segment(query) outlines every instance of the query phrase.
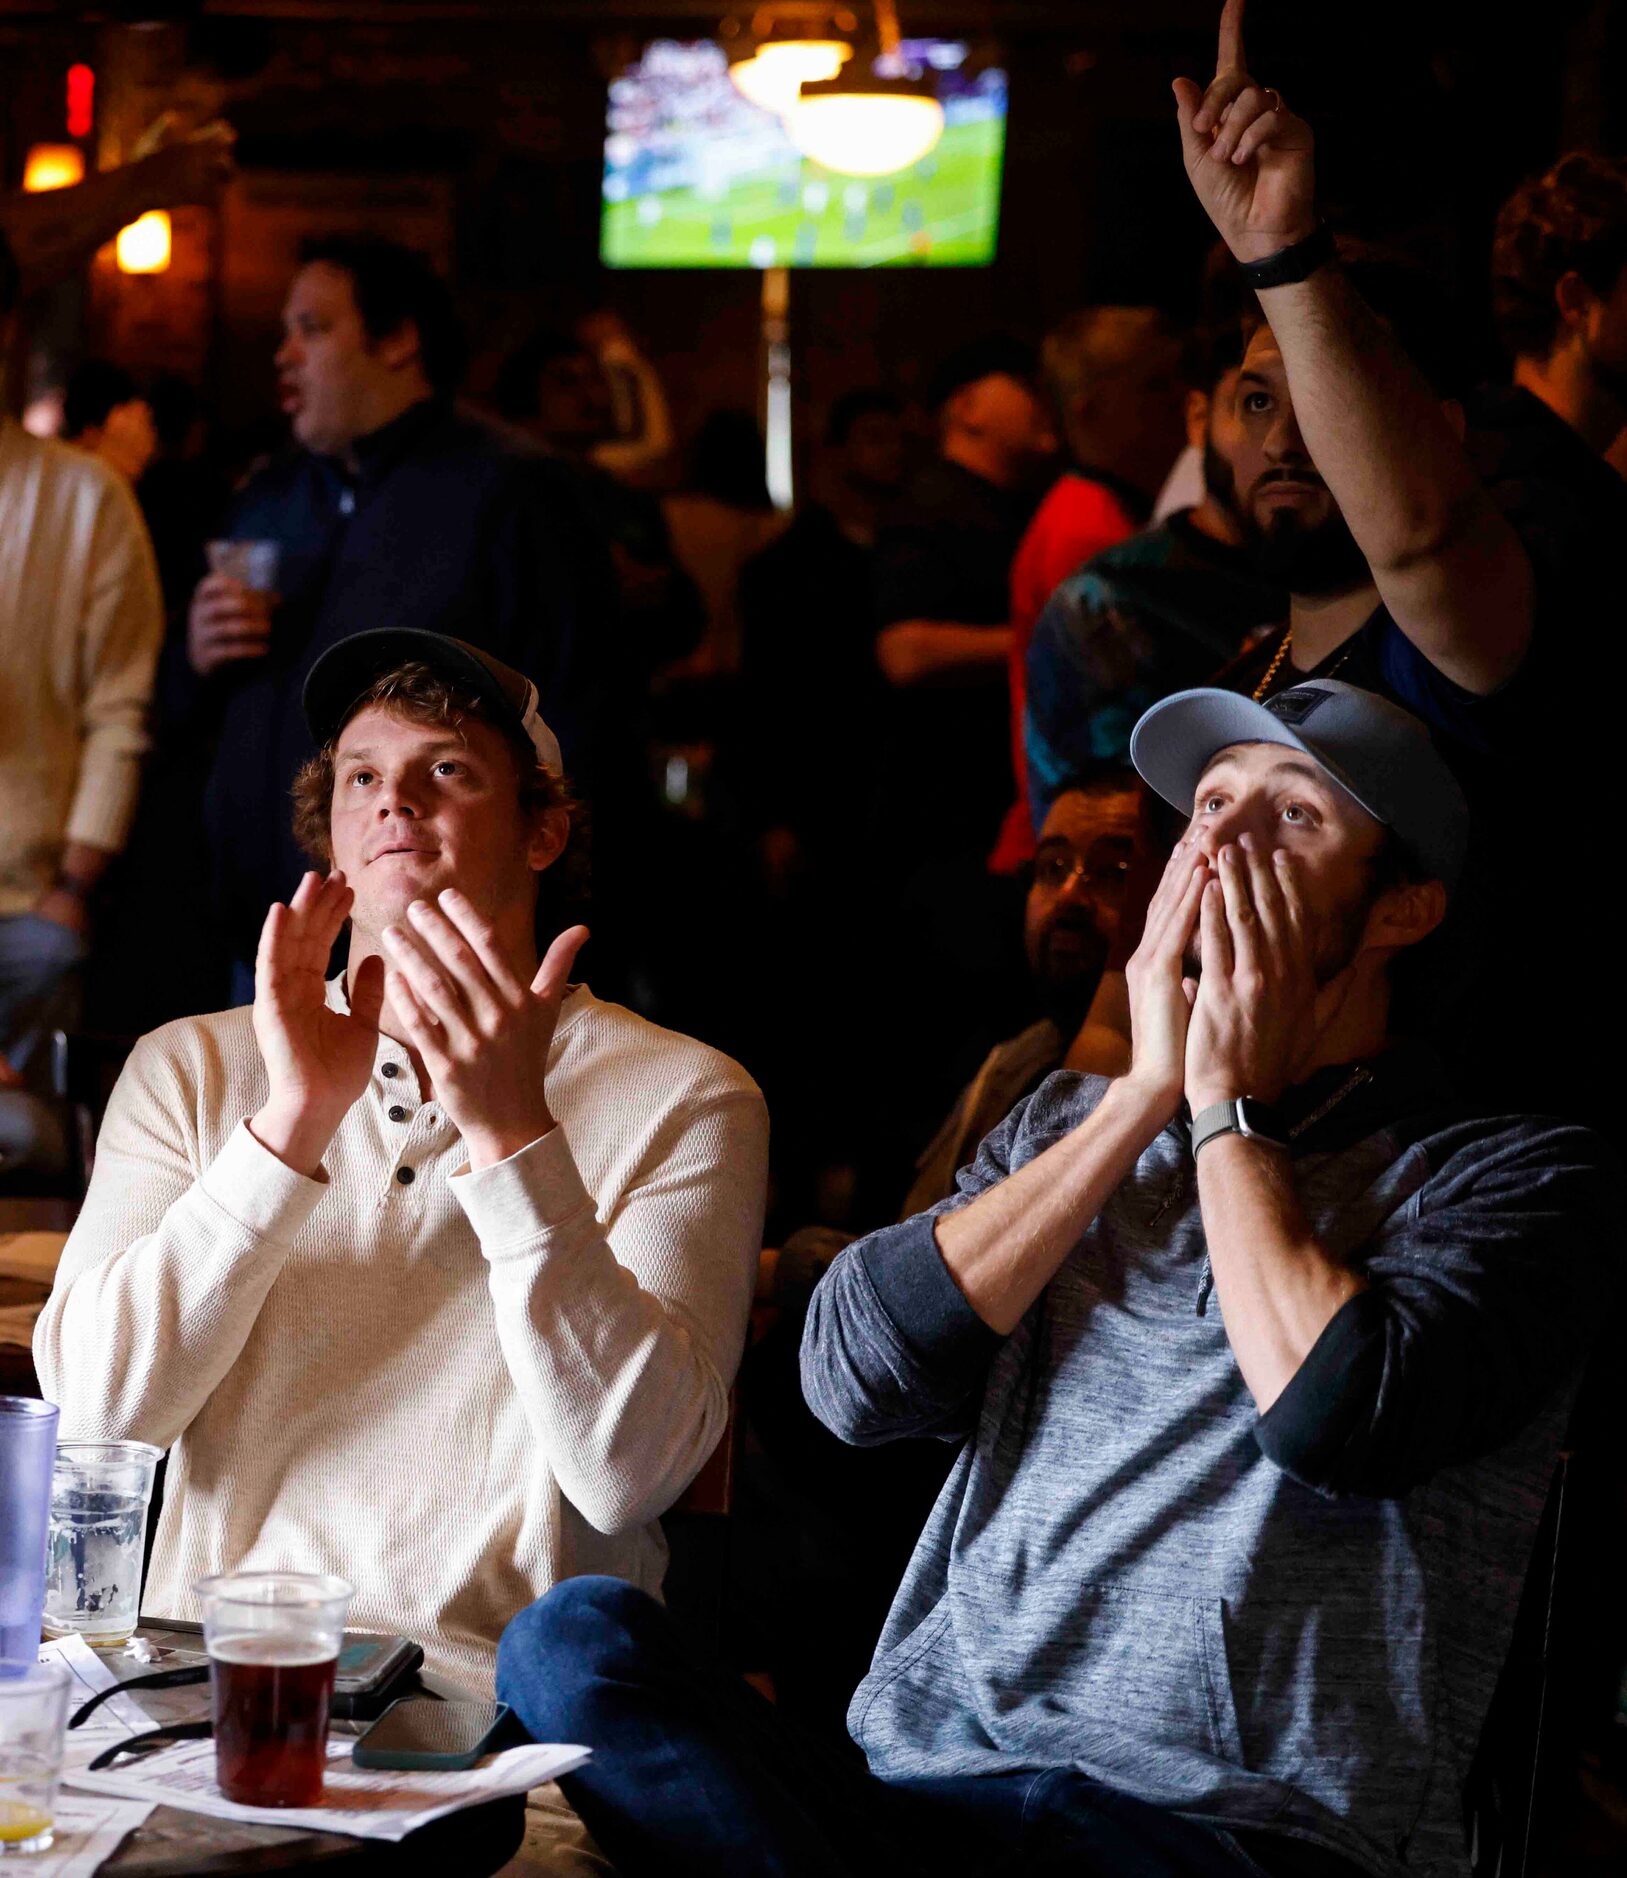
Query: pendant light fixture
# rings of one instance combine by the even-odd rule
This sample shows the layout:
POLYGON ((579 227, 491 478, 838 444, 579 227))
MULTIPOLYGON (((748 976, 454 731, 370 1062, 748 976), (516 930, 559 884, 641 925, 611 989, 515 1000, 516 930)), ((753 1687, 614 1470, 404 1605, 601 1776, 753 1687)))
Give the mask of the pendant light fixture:
POLYGON ((868 177, 890 174, 909 167, 933 150, 942 135, 945 114, 928 76, 908 72, 900 54, 900 34, 893 0, 874 0, 879 56, 872 61, 860 55, 828 78, 803 82, 785 120, 790 139, 804 155, 839 174, 868 177))
POLYGON ((759 43, 751 56, 740 59, 730 66, 730 76, 737 89, 750 101, 784 119, 795 105, 801 84, 835 78, 854 50, 848 42, 834 38, 784 39, 776 38, 759 43))

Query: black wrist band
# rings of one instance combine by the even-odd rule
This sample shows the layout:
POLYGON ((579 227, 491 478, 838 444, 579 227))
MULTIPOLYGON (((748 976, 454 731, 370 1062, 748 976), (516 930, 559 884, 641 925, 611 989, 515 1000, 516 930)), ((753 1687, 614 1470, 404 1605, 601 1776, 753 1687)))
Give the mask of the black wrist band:
POLYGON ((1321 267, 1337 259, 1337 250, 1332 232, 1325 223, 1320 223, 1310 235, 1256 262, 1240 264, 1240 271, 1247 285, 1257 290, 1297 283, 1306 279, 1321 267))

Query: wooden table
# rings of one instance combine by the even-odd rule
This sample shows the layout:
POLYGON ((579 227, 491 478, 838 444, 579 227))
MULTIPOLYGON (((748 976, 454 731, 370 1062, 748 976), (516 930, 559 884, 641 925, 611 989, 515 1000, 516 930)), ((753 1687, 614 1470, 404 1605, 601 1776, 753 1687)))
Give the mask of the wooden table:
MULTIPOLYGON (((173 1808, 159 1806, 100 1869, 111 1878, 204 1878, 216 1875, 285 1872, 313 1866, 338 1878, 416 1878, 416 1874, 446 1874, 451 1878, 489 1878, 519 1850, 525 1827, 525 1797, 522 1793, 472 1807, 436 1821, 396 1843, 307 1830, 234 1822, 173 1808)), ((135 1698, 160 1723, 206 1716, 210 1694, 206 1683, 173 1690, 137 1690, 135 1698)), ((122 1653, 106 1660, 120 1680, 165 1664, 133 1660, 122 1653)), ((361 1724, 334 1723, 335 1733, 361 1733, 361 1724)))

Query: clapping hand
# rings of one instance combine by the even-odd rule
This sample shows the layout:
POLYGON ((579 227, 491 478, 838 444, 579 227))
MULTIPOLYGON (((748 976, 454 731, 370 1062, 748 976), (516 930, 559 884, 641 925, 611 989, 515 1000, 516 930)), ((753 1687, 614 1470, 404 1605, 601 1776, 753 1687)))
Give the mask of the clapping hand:
POLYGON ((331 949, 349 915, 354 895, 340 872, 325 877, 307 872, 288 904, 273 904, 264 923, 257 956, 253 1024, 270 1085, 267 1103, 249 1124, 255 1137, 297 1171, 314 1174, 338 1124, 366 1087, 375 1059, 384 985, 383 962, 373 957, 360 962, 349 990, 349 1014, 327 1005, 325 975, 331 949))
POLYGON ((1214 876, 1204 890, 1199 921, 1201 975, 1186 1037, 1185 1076, 1187 1100, 1194 1115, 1214 1103, 1246 1096, 1271 1103, 1295 1080, 1315 1041, 1317 989, 1313 950, 1293 857, 1282 849, 1268 850, 1247 833, 1217 850, 1214 876))
POLYGON ((530 983, 505 958, 491 926, 464 895, 448 888, 433 901, 417 900, 409 906, 407 922, 386 927, 382 937, 390 962, 387 984, 392 1009, 431 1076, 438 1097, 462 1137, 474 1170, 497 1163, 548 1133, 555 1124, 544 1093, 547 1060, 573 962, 589 933, 576 925, 556 938, 530 983))
POLYGON ((1309 125, 1286 108, 1278 92, 1258 85, 1247 70, 1242 35, 1244 0, 1227 0, 1221 16, 1216 74, 1206 90, 1187 77, 1174 80, 1185 167, 1200 201, 1236 259, 1244 263, 1261 260, 1308 237, 1316 229, 1313 139, 1309 125))

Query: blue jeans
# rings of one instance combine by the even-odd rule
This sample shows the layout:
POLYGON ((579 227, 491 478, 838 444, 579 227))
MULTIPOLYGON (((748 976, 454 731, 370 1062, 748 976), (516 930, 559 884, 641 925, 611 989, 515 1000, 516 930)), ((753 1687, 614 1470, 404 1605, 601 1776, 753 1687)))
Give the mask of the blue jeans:
POLYGON ((33 912, 0 917, 0 1048, 15 1069, 22 1070, 47 1031, 72 1021, 78 990, 76 971, 87 953, 84 937, 33 912))
POLYGON ((1235 1836, 1153 1807, 1067 1769, 885 1784, 869 1772, 858 1750, 803 1735, 745 1682, 696 1656, 658 1603, 618 1579, 586 1576, 565 1581, 510 1622, 499 1645, 497 1687, 534 1739, 589 1745, 594 1757, 560 1786, 623 1878, 881 1878, 1066 1874, 1071 1878, 1332 1878, 1355 1870, 1315 1848, 1251 1833, 1247 1851, 1235 1836))

